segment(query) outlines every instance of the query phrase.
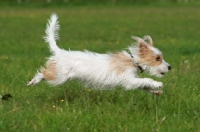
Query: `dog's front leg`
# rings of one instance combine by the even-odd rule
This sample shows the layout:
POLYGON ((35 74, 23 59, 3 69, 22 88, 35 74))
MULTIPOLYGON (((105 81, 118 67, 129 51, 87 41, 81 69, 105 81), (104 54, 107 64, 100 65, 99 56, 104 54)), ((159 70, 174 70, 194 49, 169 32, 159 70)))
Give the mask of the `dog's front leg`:
POLYGON ((146 89, 157 89, 162 87, 163 86, 162 82, 158 82, 153 80, 154 79, 146 78, 135 78, 131 80, 130 79, 128 85, 124 87, 126 87, 126 89, 133 89, 137 88, 146 89))
POLYGON ((163 84, 162 82, 154 81, 153 79, 147 78, 143 78, 141 83, 142 83, 146 84, 142 86, 144 87, 140 87, 143 88, 156 89, 160 88, 164 85, 163 84))

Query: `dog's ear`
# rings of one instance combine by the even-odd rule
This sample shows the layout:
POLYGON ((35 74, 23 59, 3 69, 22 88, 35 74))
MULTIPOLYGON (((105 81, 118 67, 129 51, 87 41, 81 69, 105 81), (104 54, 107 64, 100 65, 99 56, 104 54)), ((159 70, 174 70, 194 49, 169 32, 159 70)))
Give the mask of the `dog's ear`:
POLYGON ((143 41, 139 41, 138 44, 139 49, 144 50, 148 48, 146 43, 143 41))
POLYGON ((148 45, 153 46, 153 42, 151 37, 149 36, 144 36, 143 39, 148 45))
POLYGON ((131 36, 132 39, 136 40, 139 48, 142 49, 146 49, 147 47, 147 46, 146 42, 142 39, 138 37, 134 36, 131 36))

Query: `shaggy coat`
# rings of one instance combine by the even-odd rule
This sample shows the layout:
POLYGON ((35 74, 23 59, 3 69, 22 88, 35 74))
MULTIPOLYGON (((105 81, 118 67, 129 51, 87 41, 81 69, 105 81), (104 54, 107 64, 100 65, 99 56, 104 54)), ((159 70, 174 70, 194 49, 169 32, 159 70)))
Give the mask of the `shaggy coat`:
POLYGON ((49 45, 50 50, 52 54, 48 59, 45 66, 40 69, 36 74, 34 78, 27 82, 27 85, 34 85, 39 83, 42 79, 46 80, 49 84, 54 85, 59 85, 65 82, 70 79, 77 79, 83 82, 87 86, 91 86, 97 89, 103 89, 112 88, 116 86, 121 86, 128 90, 137 88, 144 89, 156 94, 162 93, 157 89, 163 86, 162 82, 158 82, 153 80, 149 78, 138 78, 138 71, 148 71, 152 75, 159 77, 161 77, 167 72, 171 69, 170 65, 164 61, 161 51, 154 47, 152 40, 150 36, 146 36, 142 39, 138 37, 132 37, 137 43, 129 47, 128 46, 128 51, 124 51, 105 54, 101 54, 88 51, 87 50, 83 52, 79 51, 73 51, 60 49, 56 44, 56 40, 58 39, 58 33, 59 27, 56 14, 52 14, 46 28, 46 33, 45 40, 49 45))

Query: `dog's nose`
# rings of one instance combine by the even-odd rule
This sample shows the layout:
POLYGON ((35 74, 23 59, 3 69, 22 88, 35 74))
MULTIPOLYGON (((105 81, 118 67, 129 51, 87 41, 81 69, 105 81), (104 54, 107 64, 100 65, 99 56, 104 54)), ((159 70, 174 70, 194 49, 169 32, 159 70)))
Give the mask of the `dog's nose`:
POLYGON ((171 68, 171 66, 168 66, 168 70, 172 69, 171 68))

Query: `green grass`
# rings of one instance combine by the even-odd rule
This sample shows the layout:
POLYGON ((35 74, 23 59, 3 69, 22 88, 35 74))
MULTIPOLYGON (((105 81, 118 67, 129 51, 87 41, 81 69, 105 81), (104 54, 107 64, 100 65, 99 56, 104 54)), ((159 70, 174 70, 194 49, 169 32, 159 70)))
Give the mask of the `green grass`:
MULTIPOLYGON (((167 7, 163 8, 155 7, 95 7, 69 7, 41 9, 31 8, 0 8, 0 15, 0 95, 8 93, 12 94, 13 98, 8 101, 0 101, 0 131, 3 132, 35 132, 64 132, 68 131, 83 132, 149 132, 153 131, 166 132, 200 132, 200 107, 199 103, 200 97, 200 70, 199 72, 200 58, 199 32, 200 26, 199 7, 167 7), (70 81, 60 86, 52 87, 43 82, 34 87, 28 87, 25 85, 26 81, 32 78, 38 68, 45 63, 45 58, 50 55, 47 45, 42 38, 46 26, 47 20, 52 12, 57 12, 61 24, 59 47, 74 50, 82 50, 86 49, 97 52, 104 53, 108 51, 120 50, 127 47, 133 42, 130 38, 131 34, 141 37, 148 34, 153 38, 155 46, 163 52, 165 60, 172 65, 172 70, 162 78, 153 78, 164 83, 163 91, 163 95, 157 96, 138 90, 134 90, 126 91, 121 88, 117 88, 112 90, 93 90, 92 87, 86 90, 78 81, 70 81)), ((146 74, 140 74, 141 77, 150 77, 146 74)))

